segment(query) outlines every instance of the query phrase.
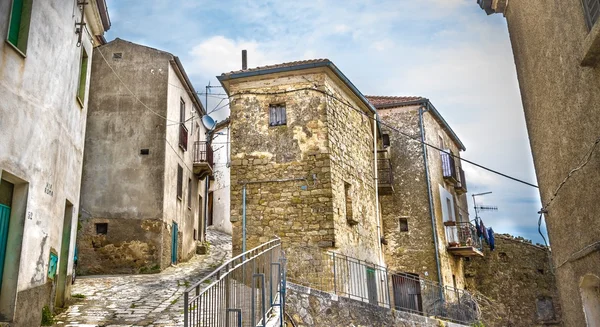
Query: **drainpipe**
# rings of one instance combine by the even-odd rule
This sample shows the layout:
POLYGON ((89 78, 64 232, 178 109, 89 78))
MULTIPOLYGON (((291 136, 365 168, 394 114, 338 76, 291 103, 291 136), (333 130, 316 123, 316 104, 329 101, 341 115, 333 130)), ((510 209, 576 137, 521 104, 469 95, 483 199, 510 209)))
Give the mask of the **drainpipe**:
POLYGON ((205 188, 204 207, 205 216, 204 219, 204 241, 207 241, 206 236, 207 231, 208 215, 208 196, 210 185, 210 180, 209 176, 205 176, 205 188))
MULTIPOLYGON (((242 253, 246 252, 246 184, 243 185, 242 196, 242 253)), ((244 255, 244 260, 245 258, 245 254, 244 255)))
MULTIPOLYGON (((425 144, 425 132, 423 124, 423 112, 427 110, 426 105, 422 105, 419 109, 419 121, 421 133, 421 138, 423 150, 423 156, 425 168, 426 181, 429 200, 429 207, 430 213, 433 232, 433 236, 435 248, 435 254, 438 276, 438 280, 441 288, 444 286, 441 273, 439 254, 437 229, 435 216, 434 211, 433 203, 433 199, 430 182, 428 161, 427 154, 427 147, 425 144)), ((444 298, 443 292, 440 292, 443 300, 444 298)))
POLYGON ((380 214, 379 210, 378 179, 378 165, 377 158, 378 160, 377 145, 377 128, 378 120, 377 113, 374 113, 373 132, 373 142, 374 164, 374 173, 375 195, 375 199, 377 227, 377 236, 379 263, 381 266, 384 263, 382 255, 381 235, 380 214))

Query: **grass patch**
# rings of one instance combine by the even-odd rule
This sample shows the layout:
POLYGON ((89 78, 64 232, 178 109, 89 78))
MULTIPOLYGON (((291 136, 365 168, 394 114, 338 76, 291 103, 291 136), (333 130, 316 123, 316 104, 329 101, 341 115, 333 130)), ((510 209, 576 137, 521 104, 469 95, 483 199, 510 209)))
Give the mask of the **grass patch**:
POLYGON ((130 306, 130 308, 133 308, 131 309, 136 308, 136 304, 134 303, 133 302, 130 306))
POLYGON ((42 313, 41 326, 50 326, 54 325, 54 317, 48 306, 44 306, 42 310, 42 313))
POLYGON ((140 268, 139 272, 142 274, 152 274, 160 272, 160 265, 157 264, 151 267, 144 267, 140 268))
POLYGON ((72 294, 71 297, 74 298, 81 299, 85 299, 86 297, 85 295, 77 293, 78 294, 72 294))
POLYGON ((178 299, 175 299, 171 301, 171 305, 175 305, 173 304, 177 303, 178 299))

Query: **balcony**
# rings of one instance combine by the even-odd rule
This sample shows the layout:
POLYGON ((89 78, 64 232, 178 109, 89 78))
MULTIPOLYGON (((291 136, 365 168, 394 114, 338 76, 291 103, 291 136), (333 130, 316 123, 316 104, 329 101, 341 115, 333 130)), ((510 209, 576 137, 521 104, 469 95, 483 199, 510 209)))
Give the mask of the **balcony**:
POLYGON ((183 149, 185 151, 187 151, 188 145, 188 130, 185 124, 181 123, 179 129, 179 147, 183 149))
POLYGON ((458 169, 459 171, 459 177, 460 179, 457 184, 456 182, 455 189, 456 193, 459 195, 465 194, 467 192, 467 188, 464 170, 459 165, 458 169))
POLYGON ((442 166, 443 176, 445 180, 455 185, 458 181, 457 171, 455 163, 455 158, 450 150, 445 150, 440 152, 442 166))
POLYGON ((477 232, 475 226, 468 222, 461 222, 447 221, 443 223, 446 227, 446 236, 448 241, 447 250, 454 255, 462 257, 466 257, 483 256, 481 238, 477 237, 477 232))
POLYGON ((378 191, 379 195, 388 195, 394 193, 393 184, 393 171, 390 158, 387 157, 387 150, 379 150, 378 153, 377 165, 378 179, 378 191))
POLYGON ((193 162, 193 171, 200 179, 206 177, 204 176, 212 175, 213 171, 214 162, 213 161, 213 150, 210 144, 204 141, 195 141, 194 144, 192 156, 193 162))

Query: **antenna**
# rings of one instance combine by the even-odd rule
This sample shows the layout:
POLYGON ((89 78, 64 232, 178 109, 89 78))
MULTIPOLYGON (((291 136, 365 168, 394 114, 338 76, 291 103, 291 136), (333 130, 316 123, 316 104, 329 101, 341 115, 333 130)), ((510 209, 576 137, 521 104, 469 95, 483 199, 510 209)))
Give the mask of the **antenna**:
POLYGON ((488 192, 479 193, 475 194, 472 194, 474 207, 475 211, 475 220, 477 221, 479 218, 478 213, 479 215, 479 211, 496 211, 498 210, 497 206, 479 205, 477 205, 475 198, 476 196, 480 196, 487 195, 493 193, 490 191, 488 192))

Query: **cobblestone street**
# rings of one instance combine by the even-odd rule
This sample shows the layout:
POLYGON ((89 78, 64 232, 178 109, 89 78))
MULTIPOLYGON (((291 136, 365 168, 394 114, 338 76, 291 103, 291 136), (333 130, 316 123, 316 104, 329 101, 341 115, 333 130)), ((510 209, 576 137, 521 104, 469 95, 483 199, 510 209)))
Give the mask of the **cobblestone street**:
POLYGON ((144 275, 94 276, 78 277, 72 289, 72 294, 81 294, 86 297, 75 301, 66 311, 55 317, 55 326, 102 326, 106 327, 145 326, 183 326, 183 292, 188 286, 201 279, 222 263, 231 257, 231 236, 214 230, 208 229, 207 234, 207 240, 211 243, 209 255, 197 255, 189 261, 166 269, 162 273, 144 275))

